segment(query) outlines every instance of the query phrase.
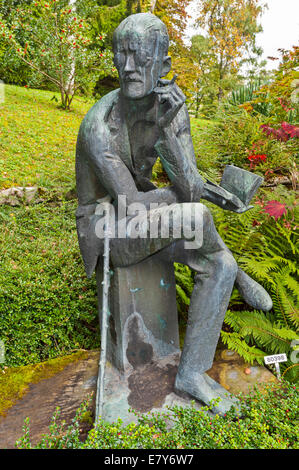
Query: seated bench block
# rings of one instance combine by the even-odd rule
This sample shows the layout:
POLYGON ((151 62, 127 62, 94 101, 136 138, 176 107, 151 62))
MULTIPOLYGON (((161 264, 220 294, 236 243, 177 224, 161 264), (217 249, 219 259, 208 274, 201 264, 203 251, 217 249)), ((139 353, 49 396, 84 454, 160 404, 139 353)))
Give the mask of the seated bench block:
MULTIPOLYGON (((128 371, 147 364, 169 355, 180 351, 179 346, 178 316, 176 301, 176 292, 174 270, 173 264, 164 261, 159 258, 159 253, 139 263, 132 266, 112 269, 109 294, 109 314, 107 342, 107 360, 120 371, 128 371)), ((100 322, 101 324, 103 265, 99 262, 97 268, 97 278, 100 322)))

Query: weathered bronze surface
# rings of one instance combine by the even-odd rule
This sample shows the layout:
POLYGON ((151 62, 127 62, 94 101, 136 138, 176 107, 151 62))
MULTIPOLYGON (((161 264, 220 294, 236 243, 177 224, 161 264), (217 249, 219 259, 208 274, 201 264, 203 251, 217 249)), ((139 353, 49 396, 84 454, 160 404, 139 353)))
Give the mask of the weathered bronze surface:
POLYGON ((206 403, 219 396, 223 399, 215 411, 224 412, 232 405, 232 398, 224 397, 224 389, 204 372, 211 368, 224 317, 234 284, 247 303, 257 309, 270 310, 273 304, 265 290, 242 271, 215 229, 213 218, 201 199, 209 200, 225 209, 240 212, 247 210, 251 198, 261 182, 260 178, 235 167, 226 168, 220 187, 203 181, 198 172, 190 131, 190 123, 184 95, 175 82, 161 79, 171 70, 171 59, 168 55, 168 35, 165 25, 152 14, 142 13, 126 18, 115 30, 113 43, 115 65, 119 74, 120 88, 103 97, 87 114, 80 128, 77 145, 77 188, 79 203, 77 214, 77 228, 80 247, 88 277, 97 269, 99 294, 101 289, 101 260, 103 252, 103 239, 99 236, 98 228, 103 216, 101 205, 109 200, 116 209, 116 223, 119 234, 120 227, 125 230, 125 237, 112 236, 110 241, 113 276, 110 303, 110 361, 120 370, 140 366, 144 367, 152 361, 178 351, 176 307, 170 306, 169 286, 174 289, 173 262, 184 263, 196 272, 194 290, 191 298, 186 335, 175 384, 177 390, 185 392, 206 403), (144 237, 135 238, 132 234, 132 213, 126 214, 126 206, 138 203, 145 207, 147 220, 154 216, 151 204, 164 202, 166 206, 155 208, 155 215, 169 215, 169 235, 164 238, 161 226, 153 239, 147 231, 144 237), (157 188, 151 181, 153 166, 159 156, 172 185, 166 188, 157 188), (175 232, 179 220, 170 211, 169 207, 189 212, 190 232, 177 237, 175 232), (157 272, 153 259, 162 264, 157 272), (192 249, 186 242, 195 242, 192 249), (155 305, 152 311, 147 303, 155 305))

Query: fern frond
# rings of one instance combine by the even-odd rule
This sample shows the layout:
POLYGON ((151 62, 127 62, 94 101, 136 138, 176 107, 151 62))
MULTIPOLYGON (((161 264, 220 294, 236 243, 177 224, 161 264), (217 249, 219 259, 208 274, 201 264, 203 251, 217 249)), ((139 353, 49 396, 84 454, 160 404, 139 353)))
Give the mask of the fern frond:
POLYGON ((289 230, 280 225, 277 224, 277 227, 279 231, 288 242, 289 246, 290 247, 292 252, 294 255, 298 254, 298 247, 293 243, 291 239, 293 234, 292 231, 289 230))
POLYGON ((286 340, 288 340, 290 341, 298 339, 298 333, 290 329, 278 327, 273 327, 274 332, 280 337, 286 340))
POLYGON ((254 346, 249 346, 241 337, 238 333, 228 333, 221 330, 221 337, 223 342, 227 345, 229 349, 236 351, 245 361, 251 364, 258 362, 259 364, 263 364, 263 360, 265 353, 261 350, 254 346))
POLYGON ((262 283, 265 282, 269 285, 275 286, 275 282, 273 278, 269 273, 270 269, 274 269, 275 265, 271 266, 271 261, 266 260, 261 262, 257 262, 257 260, 249 257, 242 257, 239 263, 243 270, 254 277, 258 281, 262 283))
POLYGON ((272 323, 268 317, 263 312, 255 311, 252 312, 244 311, 242 312, 230 312, 225 319, 225 323, 229 324, 242 338, 251 338, 257 346, 261 347, 266 350, 274 353, 283 352, 288 353, 290 349, 290 340, 294 339, 292 330, 289 330, 291 338, 288 338, 285 329, 282 330, 282 334, 280 334, 280 328, 274 328, 272 323))
POLYGON ((281 272, 276 278, 277 281, 282 283, 285 287, 291 291, 294 297, 298 302, 299 294, 299 284, 297 280, 292 276, 289 273, 287 269, 286 269, 282 271, 281 272))
POLYGON ((190 300, 186 293, 185 292, 181 287, 180 285, 176 284, 176 292, 179 299, 180 300, 187 305, 191 304, 190 303, 190 300))
POLYGON ((278 268, 283 269, 284 265, 285 266, 289 269, 287 270, 295 274, 299 274, 299 269, 295 261, 289 259, 284 257, 276 256, 278 255, 273 255, 273 262, 274 260, 278 268))
POLYGON ((184 288, 190 296, 191 296, 193 288, 193 283, 190 274, 181 273, 176 271, 175 274, 175 278, 177 283, 179 283, 181 287, 185 287, 184 288))
POLYGON ((298 383, 299 379, 299 363, 293 364, 284 363, 281 368, 282 368, 283 373, 282 371, 281 377, 283 377, 290 381, 290 382, 297 383, 298 383))
POLYGON ((298 329, 299 325, 299 310, 295 306, 291 299, 291 297, 287 292, 286 288, 281 284, 278 283, 276 287, 276 299, 279 310, 282 314, 286 325, 288 325, 288 318, 298 329))

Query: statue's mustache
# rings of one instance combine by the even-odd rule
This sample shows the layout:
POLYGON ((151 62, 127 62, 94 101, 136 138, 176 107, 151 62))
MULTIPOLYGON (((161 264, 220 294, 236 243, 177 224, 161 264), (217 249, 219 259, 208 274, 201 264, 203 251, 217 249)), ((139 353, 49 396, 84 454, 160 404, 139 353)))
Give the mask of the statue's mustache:
POLYGON ((124 74, 123 73, 122 78, 125 82, 130 82, 143 81, 140 75, 136 74, 124 74))

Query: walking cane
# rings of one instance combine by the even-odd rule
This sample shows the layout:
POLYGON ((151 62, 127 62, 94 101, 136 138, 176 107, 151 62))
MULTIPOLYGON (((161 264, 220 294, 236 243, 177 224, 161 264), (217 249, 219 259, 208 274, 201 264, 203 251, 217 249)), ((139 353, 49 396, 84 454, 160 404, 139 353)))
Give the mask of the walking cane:
POLYGON ((109 253, 110 249, 109 244, 109 204, 108 202, 105 216, 106 218, 104 232, 104 254, 103 283, 102 313, 101 330, 101 349, 99 365, 99 370, 97 384, 96 409, 96 414, 95 418, 97 424, 103 412, 104 394, 104 383, 106 359, 107 341, 108 319, 109 311, 108 298, 110 282, 109 261, 109 253))

